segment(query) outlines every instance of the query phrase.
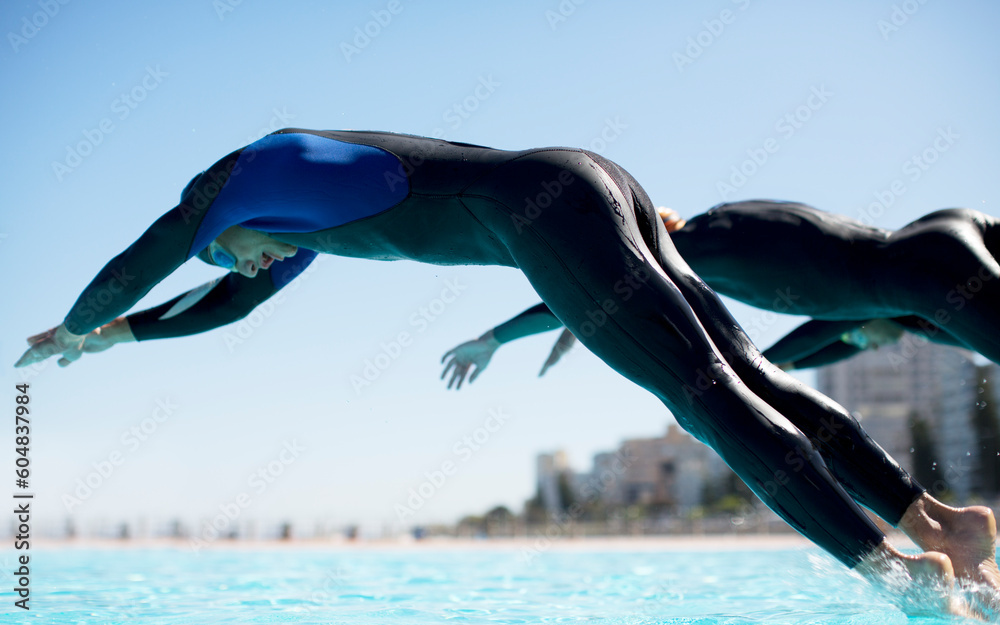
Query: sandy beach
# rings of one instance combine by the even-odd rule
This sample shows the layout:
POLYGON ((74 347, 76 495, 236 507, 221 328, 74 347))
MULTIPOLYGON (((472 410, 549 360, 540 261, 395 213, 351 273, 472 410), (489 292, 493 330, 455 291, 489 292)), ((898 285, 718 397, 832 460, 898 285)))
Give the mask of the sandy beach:
MULTIPOLYGON (((474 539, 437 537, 415 540, 410 537, 374 540, 219 540, 201 545, 198 549, 226 551, 270 551, 275 550, 314 551, 520 551, 525 549, 560 552, 583 552, 587 551, 616 552, 659 551, 666 552, 689 551, 762 551, 817 548, 799 534, 763 535, 735 535, 698 535, 684 536, 547 538, 543 536, 533 537, 474 539)), ((191 541, 187 539, 76 539, 72 540, 40 540, 33 545, 40 550, 92 550, 170 549, 193 550, 191 541)), ((915 545, 903 535, 893 534, 889 539, 900 549, 914 549, 915 545)))

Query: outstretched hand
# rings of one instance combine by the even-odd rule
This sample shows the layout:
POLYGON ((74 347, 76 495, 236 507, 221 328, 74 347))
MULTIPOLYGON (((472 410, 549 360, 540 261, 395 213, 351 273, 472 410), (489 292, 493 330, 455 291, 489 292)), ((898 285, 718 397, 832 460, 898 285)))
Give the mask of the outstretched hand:
POLYGON ((446 352, 442 358, 445 367, 440 379, 444 379, 452 370, 452 376, 448 383, 447 389, 451 389, 454 385, 456 390, 460 389, 462 384, 472 367, 476 366, 469 379, 470 384, 478 377, 487 366, 494 353, 501 344, 494 338, 491 330, 479 338, 466 342, 446 352))
POLYGON ((15 364, 15 367, 25 367, 45 360, 52 356, 61 355, 57 364, 61 367, 66 367, 82 357, 83 353, 95 353, 107 350, 116 343, 134 340, 127 322, 124 318, 119 318, 85 335, 76 335, 71 333, 62 325, 39 334, 29 337, 27 341, 30 347, 15 364))
POLYGON ((576 342, 576 338, 568 329, 564 329, 551 351, 541 370, 538 375, 542 377, 550 367, 554 365, 560 360, 562 356, 570 350, 576 342))

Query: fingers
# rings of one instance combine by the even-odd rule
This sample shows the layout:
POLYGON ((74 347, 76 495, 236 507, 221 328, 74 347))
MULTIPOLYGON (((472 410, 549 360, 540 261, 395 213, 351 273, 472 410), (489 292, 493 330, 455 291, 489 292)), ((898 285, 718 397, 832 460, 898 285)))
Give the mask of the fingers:
POLYGON ((34 363, 34 360, 32 356, 32 350, 30 349, 24 353, 14 365, 15 369, 16 368, 27 366, 34 363))
POLYGON ((451 369, 456 366, 456 360, 453 359, 447 363, 440 377, 443 380, 451 369))
POLYGON ((51 343, 40 342, 29 348, 15 364, 15 367, 24 367, 42 361, 59 352, 51 343))
POLYGON ((444 363, 445 361, 448 357, 456 352, 457 348, 454 348, 448 351, 442 356, 441 363, 444 363))
POLYGON ((449 391, 455 384, 455 391, 460 390, 462 384, 469 369, 469 365, 467 363, 466 365, 456 366, 454 373, 448 385, 449 391))
POLYGON ((29 345, 33 345, 54 335, 55 330, 54 328, 44 332, 40 333, 27 338, 27 342, 29 345))
POLYGON ((45 332, 31 336, 27 340, 30 346, 16 363, 14 367, 23 367, 43 361, 52 356, 62 353, 63 357, 59 361, 59 365, 64 367, 78 359, 82 354, 82 341, 79 345, 65 346, 60 344, 55 340, 56 327, 45 332))
POLYGON ((71 350, 64 351, 59 361, 60 366, 67 366, 73 362, 80 359, 83 354, 82 349, 69 349, 71 350))

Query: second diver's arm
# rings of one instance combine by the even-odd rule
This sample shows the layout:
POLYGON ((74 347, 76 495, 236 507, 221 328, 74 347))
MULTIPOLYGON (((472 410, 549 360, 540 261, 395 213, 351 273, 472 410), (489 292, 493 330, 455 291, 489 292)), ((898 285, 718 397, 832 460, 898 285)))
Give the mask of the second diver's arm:
POLYGON ((524 311, 518 315, 488 331, 478 338, 461 344, 445 353, 441 361, 446 364, 440 379, 444 379, 451 371, 452 376, 448 384, 449 389, 453 387, 459 389, 472 368, 476 367, 469 378, 471 384, 485 368, 500 345, 520 338, 558 328, 563 325, 548 308, 545 304, 541 303, 524 311))
POLYGON ((132 333, 137 341, 185 336, 203 332, 235 322, 247 316, 252 310, 277 292, 307 267, 317 254, 310 250, 300 249, 299 253, 282 261, 276 262, 268 269, 259 271, 257 277, 251 278, 233 272, 189 291, 158 306, 126 316, 132 333))
POLYGON ((764 358, 786 369, 792 368, 793 363, 798 363, 816 354, 828 346, 832 344, 841 342, 841 338, 845 333, 849 333, 857 329, 866 322, 862 320, 829 321, 823 320, 811 320, 796 328, 763 352, 764 358))
POLYGON ((794 361, 780 363, 779 366, 786 371, 807 369, 820 367, 835 363, 857 355, 865 350, 852 344, 840 341, 836 341, 794 361))

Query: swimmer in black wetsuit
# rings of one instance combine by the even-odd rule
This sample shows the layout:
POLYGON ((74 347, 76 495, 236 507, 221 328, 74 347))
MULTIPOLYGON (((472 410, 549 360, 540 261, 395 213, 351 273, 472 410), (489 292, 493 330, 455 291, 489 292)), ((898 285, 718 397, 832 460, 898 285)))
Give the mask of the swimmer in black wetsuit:
MULTIPOLYGON (((553 148, 512 152, 397 134, 286 129, 268 136, 216 163, 194 183, 182 200, 96 276, 60 326, 35 337, 19 366, 60 354, 64 364, 79 358, 92 340, 99 349, 116 340, 166 338, 207 330, 243 317, 303 269, 317 252, 382 260, 407 259, 440 264, 490 264, 520 267, 554 314, 608 364, 661 399, 689 431, 716 450, 762 500, 791 525, 847 565, 876 573, 886 559, 948 579, 953 562, 960 575, 983 578, 968 570, 974 556, 991 547, 993 516, 981 513, 982 531, 962 533, 972 515, 963 512, 956 527, 949 513, 864 434, 847 412, 766 362, 712 292, 681 259, 644 191, 623 169, 597 155, 579 150, 553 148), (198 253, 236 270, 220 281, 149 310, 122 317, 153 285, 198 253), (940 550, 913 556, 900 555, 859 508, 852 496, 891 522, 921 524, 938 533, 940 550), (591 334, 578 331, 595 318, 602 321, 591 334)), ((992 554, 979 558, 976 567, 993 563, 992 554)))
MULTIPOLYGON (((720 205, 686 222, 665 208, 660 211, 677 250, 703 280, 718 292, 760 308, 814 317, 763 352, 765 357, 786 370, 819 366, 846 358, 861 351, 897 342, 905 331, 937 343, 970 348, 1000 363, 1000 335, 990 329, 1000 325, 1000 269, 994 252, 1000 252, 1000 223, 993 217, 968 209, 947 209, 934 212, 894 232, 864 225, 854 220, 791 202, 747 201, 720 205)), ((485 365, 498 345, 489 332, 448 352, 451 385, 458 385, 476 363, 485 365)), ((532 308, 497 328, 504 342, 562 325, 544 306, 532 308)), ((546 362, 543 372, 573 345, 573 336, 564 332, 546 362)), ((473 377, 483 369, 477 365, 473 377)))

